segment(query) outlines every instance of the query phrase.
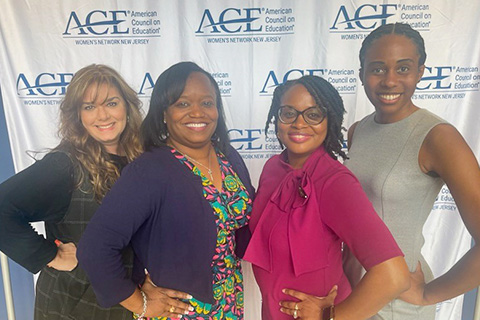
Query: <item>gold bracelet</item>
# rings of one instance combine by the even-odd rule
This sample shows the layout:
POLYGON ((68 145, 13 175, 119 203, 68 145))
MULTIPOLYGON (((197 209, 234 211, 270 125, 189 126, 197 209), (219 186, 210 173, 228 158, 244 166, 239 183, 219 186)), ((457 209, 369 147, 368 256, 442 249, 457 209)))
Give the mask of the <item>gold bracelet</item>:
POLYGON ((137 320, 140 320, 145 319, 145 315, 147 310, 147 297, 144 291, 142 290, 140 290, 141 296, 142 294, 143 302, 143 309, 141 314, 134 313, 134 314, 137 318, 137 320))

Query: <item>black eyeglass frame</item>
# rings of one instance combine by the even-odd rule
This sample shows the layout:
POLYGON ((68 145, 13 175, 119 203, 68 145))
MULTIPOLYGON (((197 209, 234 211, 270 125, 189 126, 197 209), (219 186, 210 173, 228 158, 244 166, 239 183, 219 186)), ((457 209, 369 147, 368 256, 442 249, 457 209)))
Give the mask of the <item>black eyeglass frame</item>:
POLYGON ((287 105, 284 105, 279 107, 277 114, 279 121, 283 123, 284 124, 292 124, 296 122, 300 114, 303 118, 305 122, 306 123, 310 125, 318 125, 322 123, 327 116, 327 111, 324 107, 317 105, 310 107, 300 112, 291 106, 287 105), (305 113, 313 109, 318 109, 320 110, 323 117, 322 118, 318 123, 311 123, 311 119, 309 119, 305 117, 305 113), (285 109, 283 108, 288 108, 294 111, 296 114, 295 118, 291 121, 286 121, 281 117, 282 109, 285 109))

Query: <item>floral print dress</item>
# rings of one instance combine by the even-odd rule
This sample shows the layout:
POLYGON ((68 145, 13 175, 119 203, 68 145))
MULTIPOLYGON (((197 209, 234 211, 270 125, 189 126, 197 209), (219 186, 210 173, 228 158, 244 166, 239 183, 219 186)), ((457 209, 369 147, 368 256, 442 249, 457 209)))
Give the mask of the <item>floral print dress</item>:
MULTIPOLYGON (((246 225, 250 217, 252 202, 243 184, 224 155, 220 151, 216 150, 222 178, 222 190, 218 190, 208 178, 202 174, 200 170, 182 154, 172 148, 172 154, 195 174, 201 177, 203 186, 203 195, 210 204, 216 219, 217 233, 217 240, 214 254, 212 258, 213 286, 214 304, 205 303, 193 298, 188 302, 195 308, 189 315, 184 315, 181 319, 201 320, 205 319, 222 320, 238 320, 243 319, 244 304, 243 291, 243 279, 240 260, 235 254, 235 230, 246 225)), ((149 318, 155 320, 164 320, 168 317, 149 318)))

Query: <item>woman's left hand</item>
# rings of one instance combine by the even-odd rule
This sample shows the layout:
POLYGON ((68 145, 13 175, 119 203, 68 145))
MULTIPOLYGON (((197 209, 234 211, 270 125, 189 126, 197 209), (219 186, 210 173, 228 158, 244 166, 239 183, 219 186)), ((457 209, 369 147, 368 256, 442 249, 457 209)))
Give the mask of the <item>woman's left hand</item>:
POLYGON ((425 298, 425 284, 426 286, 424 274, 421 267, 421 263, 418 261, 417 267, 415 271, 410 273, 410 280, 411 284, 410 289, 402 293, 399 298, 404 301, 416 305, 429 305, 428 301, 425 298))
POLYGON ((282 292, 295 298, 299 300, 298 302, 292 301, 281 301, 280 304, 281 306, 280 311, 286 314, 291 315, 294 319, 311 320, 321 320, 322 313, 322 309, 329 307, 334 304, 334 300, 337 295, 337 291, 338 287, 335 285, 330 291, 326 297, 319 297, 311 295, 298 291, 290 289, 286 289, 282 290, 282 292))
POLYGON ((73 242, 64 243, 59 240, 56 240, 57 249, 57 253, 54 259, 47 264, 47 266, 55 269, 59 271, 72 271, 78 265, 78 261, 76 257, 76 253, 77 249, 73 242))

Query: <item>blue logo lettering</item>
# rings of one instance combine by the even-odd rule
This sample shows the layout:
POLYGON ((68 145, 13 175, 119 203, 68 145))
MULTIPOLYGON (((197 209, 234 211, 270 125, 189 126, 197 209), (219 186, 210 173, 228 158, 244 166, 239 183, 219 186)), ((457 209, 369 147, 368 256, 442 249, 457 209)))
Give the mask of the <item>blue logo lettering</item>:
POLYGON ((139 91, 138 93, 139 95, 143 95, 145 94, 144 90, 146 89, 148 90, 153 89, 154 85, 154 82, 150 74, 150 73, 147 72, 144 77, 139 91))
POLYGON ((55 74, 51 73, 42 73, 37 76, 34 81, 34 85, 31 85, 26 76, 21 72, 18 77, 16 82, 17 94, 23 96, 39 96, 37 95, 45 96, 64 95, 66 91, 66 88, 70 81, 73 76, 73 73, 59 73, 55 74), (27 94, 23 94, 24 91, 27 94))
POLYGON ((291 69, 284 74, 280 79, 283 81, 279 82, 277 76, 273 70, 269 72, 265 82, 260 93, 263 94, 269 94, 268 90, 282 84, 290 79, 294 79, 299 78, 304 75, 316 75, 321 76, 325 73, 325 69, 304 69, 306 70, 298 69, 291 69))
POLYGON ((243 130, 237 129, 230 129, 228 132, 229 134, 236 133, 241 136, 238 138, 232 138, 230 142, 231 142, 234 147, 238 150, 242 150, 246 151, 251 150, 258 150, 262 148, 262 144, 254 146, 253 142, 259 139, 261 134, 262 130, 258 129, 247 129, 243 130))
POLYGON ((200 34, 204 33, 203 29, 210 28, 209 33, 219 33, 223 32, 228 33, 251 32, 258 32, 262 31, 262 26, 254 28, 252 23, 260 18, 254 17, 255 13, 261 13, 261 8, 246 8, 242 9, 234 8, 227 8, 220 13, 217 22, 213 17, 209 9, 206 9, 203 14, 199 27, 195 33, 200 34))
POLYGON ((425 74, 428 70, 429 75, 422 77, 420 81, 417 85, 417 90, 426 90, 430 89, 435 90, 448 89, 452 87, 451 83, 446 84, 441 82, 445 79, 449 78, 453 67, 449 66, 442 66, 440 67, 425 67, 425 74), (426 83, 427 85, 422 87, 421 84, 426 83))
POLYGON ((127 16, 127 12, 118 10, 116 11, 108 11, 94 10, 86 15, 84 24, 81 21, 76 13, 72 11, 69 17, 65 30, 63 34, 68 36, 73 35, 70 33, 74 31, 74 35, 82 35, 82 36, 91 34, 96 35, 104 35, 109 34, 111 35, 128 34, 129 28, 122 30, 120 29, 122 22, 123 24, 126 20, 122 19, 127 16))
POLYGON ((387 24, 387 18, 394 15, 394 13, 387 13, 391 8, 395 10, 397 9, 397 4, 381 4, 377 5, 365 4, 358 7, 355 11, 353 15, 350 15, 344 5, 341 6, 330 29, 331 30, 338 30, 338 25, 344 25, 343 30, 353 30, 358 28, 364 30, 370 30, 376 28, 379 21, 381 25, 387 24), (371 22, 367 26, 365 22, 371 22))

